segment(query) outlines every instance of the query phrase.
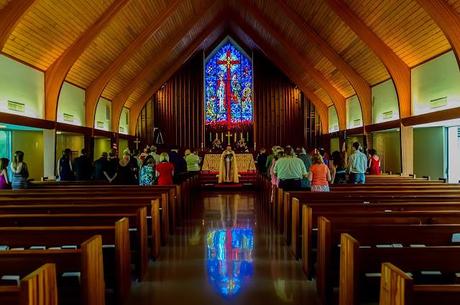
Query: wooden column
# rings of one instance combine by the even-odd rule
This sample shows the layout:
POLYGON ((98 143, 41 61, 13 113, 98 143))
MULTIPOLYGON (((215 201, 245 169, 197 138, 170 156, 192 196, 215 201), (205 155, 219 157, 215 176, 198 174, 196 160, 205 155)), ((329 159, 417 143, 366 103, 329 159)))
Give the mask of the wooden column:
POLYGON ((401 167, 403 176, 407 176, 413 173, 413 158, 414 154, 413 149, 413 127, 407 127, 401 124, 400 130, 401 148, 401 167))

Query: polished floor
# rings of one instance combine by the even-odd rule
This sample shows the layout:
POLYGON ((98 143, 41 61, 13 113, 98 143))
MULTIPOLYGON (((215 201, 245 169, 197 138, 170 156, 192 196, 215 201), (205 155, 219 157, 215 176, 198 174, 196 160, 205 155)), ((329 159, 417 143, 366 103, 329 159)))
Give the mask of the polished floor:
POLYGON ((134 284, 131 295, 125 304, 140 304, 171 305, 175 304, 194 305, 244 304, 259 305, 300 304, 317 304, 316 292, 312 282, 307 281, 301 270, 300 264, 288 253, 287 247, 283 245, 281 236, 275 233, 263 209, 258 205, 254 193, 231 193, 227 194, 209 193, 196 194, 192 214, 174 234, 166 247, 162 248, 161 258, 151 264, 145 281, 134 284))

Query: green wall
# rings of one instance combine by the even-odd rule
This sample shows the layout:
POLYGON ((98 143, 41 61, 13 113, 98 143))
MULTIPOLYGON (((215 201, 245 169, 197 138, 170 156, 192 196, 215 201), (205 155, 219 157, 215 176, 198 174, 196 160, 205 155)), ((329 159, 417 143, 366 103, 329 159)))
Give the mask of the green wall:
POLYGON ((43 132, 41 131, 12 131, 12 149, 13 155, 15 151, 20 150, 24 152, 24 162, 28 165, 29 173, 29 179, 33 179, 39 181, 43 175, 44 171, 44 163, 43 132))
POLYGON ((111 123, 111 101, 108 100, 104 98, 100 98, 97 107, 95 118, 94 128, 109 131, 111 131, 112 128, 111 123), (103 124, 99 127, 98 124, 103 124))
POLYGON ((329 129, 328 127, 329 132, 339 131, 339 126, 337 113, 335 108, 334 106, 330 106, 328 109, 328 123, 329 129))
POLYGON ((346 102, 346 112, 347 128, 350 129, 363 126, 362 114, 361 109, 360 103, 358 97, 355 95, 345 100, 347 101, 346 102))
POLYGON ((415 115, 432 112, 455 107, 460 107, 460 73, 454 53, 451 51, 412 69, 411 73, 412 93, 412 113, 415 115), (442 98, 447 96, 447 105, 434 108, 429 102, 434 99, 442 98))
POLYGON ((85 90, 70 84, 65 81, 61 90, 59 100, 57 117, 57 121, 69 124, 80 126, 85 126, 85 90), (64 118, 64 113, 71 115, 73 115, 73 121, 66 121, 64 118))
POLYGON ((119 133, 124 134, 128 134, 129 130, 129 109, 124 107, 121 114, 120 119, 119 129, 119 133))
POLYGON ((429 127, 427 128, 414 128, 413 134, 414 136, 414 173, 419 177, 426 176, 430 176, 432 180, 437 180, 438 178, 446 176, 445 172, 447 163, 446 158, 447 154, 447 150, 445 129, 442 127, 429 127))
POLYGON ((105 152, 110 152, 111 148, 111 142, 109 138, 102 137, 100 138, 95 138, 94 141, 94 160, 96 160, 101 157, 102 153, 105 152))
POLYGON ((399 108, 398 99, 394 85, 393 81, 391 79, 379 84, 372 87, 372 98, 373 102, 372 109, 373 123, 379 123, 394 120, 399 118, 399 108))
POLYGON ((44 118, 44 73, 40 71, 6 57, 7 56, 0 55, 0 111, 25 116, 39 118, 44 118), (8 109, 8 100, 20 103, 25 104, 25 112, 17 112, 8 109))
POLYGON ((56 135, 56 159, 57 161, 61 157, 63 152, 66 148, 70 148, 72 151, 72 157, 73 159, 79 156, 81 152, 81 151, 84 147, 84 137, 83 135, 75 134, 60 134, 56 135))
POLYGON ((376 132, 372 134, 373 140, 373 147, 377 152, 380 157, 381 162, 381 166, 382 172, 391 172, 394 174, 401 173, 401 149, 400 134, 399 130, 393 130, 389 131, 376 132))
POLYGON ((334 152, 335 151, 340 151, 340 142, 338 137, 334 137, 336 138, 331 138, 330 141, 330 153, 334 152))
POLYGON ((119 143, 118 148, 119 158, 122 158, 123 156, 123 151, 128 148, 129 148, 128 144, 128 140, 126 139, 119 139, 119 143))

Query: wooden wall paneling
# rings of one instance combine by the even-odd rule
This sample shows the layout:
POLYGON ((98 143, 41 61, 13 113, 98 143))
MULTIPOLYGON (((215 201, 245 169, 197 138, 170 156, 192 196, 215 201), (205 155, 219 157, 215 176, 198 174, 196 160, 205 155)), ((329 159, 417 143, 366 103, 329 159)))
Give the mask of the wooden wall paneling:
POLYGON ((30 8, 34 4, 35 0, 18 0, 16 1, 11 1, 4 7, 0 11, 0 51, 2 50, 8 38, 21 18, 30 8))
MULTIPOLYGON (((45 119, 56 121, 58 101, 61 88, 69 70, 84 51, 97 36, 109 23, 112 19, 130 0, 116 0, 91 27, 87 30, 68 48, 65 51, 45 72, 45 119)), ((118 131, 118 127, 112 131, 118 131)))
POLYGON ((326 78, 323 74, 314 67, 314 64, 300 54, 297 50, 292 47, 292 42, 287 39, 268 19, 257 7, 248 0, 243 0, 243 2, 247 7, 249 12, 260 25, 267 31, 282 45, 287 57, 291 58, 319 85, 324 89, 331 98, 337 110, 337 114, 339 118, 339 129, 346 129, 346 115, 345 98, 326 78))
POLYGON ((231 13, 233 24, 243 32, 250 36, 251 38, 261 51, 273 60, 276 65, 293 80, 294 80, 301 89, 309 98, 313 102, 317 109, 319 114, 324 122, 321 126, 323 133, 328 133, 328 128, 327 124, 328 120, 328 110, 324 102, 320 100, 306 84, 293 68, 288 65, 289 60, 282 57, 275 48, 274 48, 263 39, 260 34, 250 27, 245 20, 235 13, 231 13))

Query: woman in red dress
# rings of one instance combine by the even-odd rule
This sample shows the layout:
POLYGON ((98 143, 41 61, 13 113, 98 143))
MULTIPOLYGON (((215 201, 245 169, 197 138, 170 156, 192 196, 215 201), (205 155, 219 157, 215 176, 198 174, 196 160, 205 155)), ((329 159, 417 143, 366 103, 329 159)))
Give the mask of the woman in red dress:
POLYGON ((369 158, 369 174, 372 175, 381 175, 381 171, 380 160, 379 156, 377 154, 375 149, 370 149, 369 152, 370 157, 369 158))
POLYGON ((157 174, 158 178, 158 185, 172 185, 173 183, 174 166, 173 163, 169 162, 169 157, 167 153, 163 152, 160 156, 160 162, 156 167, 157 174))

